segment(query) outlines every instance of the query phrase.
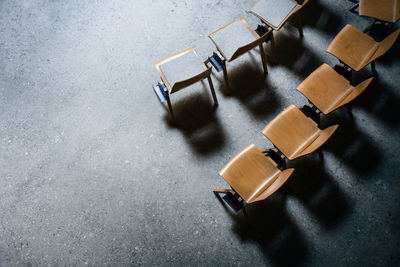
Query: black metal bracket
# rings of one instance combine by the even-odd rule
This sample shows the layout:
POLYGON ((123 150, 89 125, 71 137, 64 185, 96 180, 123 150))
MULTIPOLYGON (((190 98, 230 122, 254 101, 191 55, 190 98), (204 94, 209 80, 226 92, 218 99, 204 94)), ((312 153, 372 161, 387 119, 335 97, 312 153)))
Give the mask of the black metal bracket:
POLYGON ((278 168, 281 169, 285 167, 286 165, 285 157, 284 155, 279 149, 275 148, 276 149, 269 149, 263 152, 264 154, 270 158, 276 163, 278 168))
MULTIPOLYGON (((255 31, 260 37, 264 35, 266 33, 272 29, 266 25, 260 25, 262 24, 258 25, 256 29, 255 30, 255 31)), ((273 34, 272 30, 271 33, 267 38, 266 37, 265 43, 269 43, 267 42, 271 41, 273 34)))
POLYGON ((216 70, 218 72, 222 71, 225 65, 225 62, 223 56, 218 52, 213 52, 213 55, 210 57, 208 57, 208 60, 216 70))
POLYGON ((351 81, 352 71, 352 69, 348 66, 342 62, 339 64, 334 66, 334 70, 339 74, 345 78, 349 81, 351 81))
POLYGON ((153 86, 153 89, 161 103, 162 103, 166 102, 167 98, 166 93, 166 87, 164 83, 162 82, 158 82, 157 84, 153 86))
POLYGON ((376 19, 375 19, 374 23, 369 26, 365 29, 363 31, 364 33, 368 33, 371 37, 373 37, 375 41, 379 42, 386 38, 386 37, 392 33, 393 29, 393 24, 388 22, 376 19))
POLYGON ((302 107, 300 109, 304 115, 305 115, 313 120, 318 125, 320 125, 320 115, 321 113, 315 105, 310 102, 308 105, 305 105, 302 107))
POLYGON ((233 210, 236 212, 240 211, 243 207, 243 201, 237 193, 233 191, 233 193, 231 192, 227 192, 222 198, 232 209, 233 210))

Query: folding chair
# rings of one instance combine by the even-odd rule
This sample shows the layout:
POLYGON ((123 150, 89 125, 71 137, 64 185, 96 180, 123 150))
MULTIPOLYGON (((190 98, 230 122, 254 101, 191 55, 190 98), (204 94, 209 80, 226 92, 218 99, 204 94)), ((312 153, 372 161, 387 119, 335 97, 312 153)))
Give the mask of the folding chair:
POLYGON ((279 189, 288 179, 292 174, 294 170, 293 168, 281 171, 273 160, 264 154, 262 153, 266 153, 257 148, 254 144, 251 144, 246 147, 234 157, 219 171, 219 175, 223 177, 226 182, 231 186, 231 189, 216 189, 212 192, 216 194, 225 194, 223 198, 229 205, 234 210, 237 212, 242 208, 245 215, 244 203, 248 204, 266 199, 279 189))
POLYGON ((337 129, 338 125, 331 126, 323 130, 319 129, 316 123, 310 118, 305 115, 294 105, 291 105, 283 111, 276 117, 261 131, 286 158, 292 160, 311 153, 315 151, 327 141, 337 129))
POLYGON ((163 83, 159 83, 157 86, 153 87, 159 97, 161 102, 167 101, 168 105, 169 111, 173 121, 175 122, 175 120, 170 99, 170 95, 182 89, 202 80, 207 78, 215 106, 217 106, 218 102, 213 85, 210 75, 212 70, 211 67, 207 67, 197 54, 193 48, 190 48, 185 50, 160 61, 154 64, 160 76, 163 83))
POLYGON ((248 52, 252 49, 258 46, 263 66, 264 73, 268 73, 266 59, 263 47, 263 43, 267 38, 272 31, 272 29, 270 29, 265 33, 261 36, 256 33, 243 18, 234 21, 211 33, 208 36, 214 44, 223 57, 224 64, 223 65, 223 70, 226 87, 229 91, 229 82, 226 65, 226 62, 230 62, 236 59, 242 55, 248 52))
POLYGON ((381 42, 377 42, 371 37, 351 25, 347 24, 336 36, 332 41, 326 50, 329 53, 339 59, 341 65, 351 74, 353 70, 355 71, 359 71, 367 65, 371 63, 371 68, 374 74, 376 73, 375 66, 375 60, 385 54, 394 44, 400 32, 400 29, 392 33, 381 42))
POLYGON ((361 94, 368 86, 373 81, 373 77, 367 79, 360 83, 356 86, 352 86, 349 81, 339 74, 328 65, 324 63, 309 75, 296 89, 303 94, 311 103, 311 110, 314 106, 320 111, 325 114, 327 114, 351 101, 361 94))
POLYGON ((291 18, 295 15, 297 15, 298 23, 298 28, 300 36, 303 36, 302 22, 302 18, 300 10, 310 1, 308 0, 304 0, 300 5, 297 1, 291 0, 258 0, 248 12, 254 15, 259 18, 261 22, 266 24, 274 30, 277 31, 291 18))

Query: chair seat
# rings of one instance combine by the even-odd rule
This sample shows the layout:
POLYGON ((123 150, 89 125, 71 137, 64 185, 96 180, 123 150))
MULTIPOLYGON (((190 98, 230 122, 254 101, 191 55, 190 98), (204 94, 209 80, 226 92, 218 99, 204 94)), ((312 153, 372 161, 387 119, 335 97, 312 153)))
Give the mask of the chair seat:
POLYGON ((304 80, 296 89, 301 92, 308 99, 321 111, 325 114, 327 114, 334 110, 341 102, 346 96, 350 94, 353 88, 347 80, 328 65, 324 63, 324 64, 319 67, 304 80))
POLYGON ((219 172, 219 173, 232 188, 248 203, 249 203, 259 200, 262 195, 263 200, 277 190, 289 177, 292 171, 292 169, 289 175, 282 175, 283 172, 276 167, 271 159, 263 154, 254 144, 251 144, 246 147, 226 164, 219 172))
POLYGON ((253 41, 259 36, 255 36, 245 20, 241 19, 237 19, 229 24, 213 32, 209 36, 217 48, 227 61, 229 62, 232 57, 238 48, 243 46, 253 41))
POLYGON ((267 24, 275 30, 279 30, 282 26, 286 19, 297 5, 294 1, 288 0, 258 0, 254 5, 249 12, 250 12, 256 16, 265 23, 267 24))
POLYGON ((400 16, 400 0, 359 0, 359 15, 366 16, 385 21, 392 23, 394 23, 399 20, 400 16))
POLYGON ((205 71, 206 68, 200 58, 197 54, 194 49, 190 48, 183 51, 165 59, 155 64, 156 68, 158 71, 163 81, 166 85, 170 92, 175 83, 182 81, 197 75, 205 71))
POLYGON ((379 43, 375 42, 374 39, 351 25, 347 24, 336 36, 333 40, 328 47, 326 51, 336 57, 354 70, 358 71, 367 65, 379 47, 379 43))

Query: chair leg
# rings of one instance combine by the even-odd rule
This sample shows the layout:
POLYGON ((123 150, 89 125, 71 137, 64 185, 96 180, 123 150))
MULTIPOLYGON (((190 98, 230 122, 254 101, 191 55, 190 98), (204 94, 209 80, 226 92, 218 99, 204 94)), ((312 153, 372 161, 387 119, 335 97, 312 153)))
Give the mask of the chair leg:
POLYGON ((303 20, 301 12, 302 11, 298 11, 296 16, 298 21, 298 30, 301 38, 302 36, 303 38, 303 20))
POLYGON ((224 76, 225 86, 226 88, 225 89, 226 93, 229 93, 230 90, 229 79, 226 66, 227 65, 226 62, 227 64, 226 60, 225 63, 223 67, 223 72, 224 76))
POLYGON ((215 92, 211 77, 209 76, 207 77, 210 88, 214 102, 214 105, 217 106, 218 106, 219 103, 218 102, 215 92))
POLYGON ((377 74, 376 70, 376 66, 375 61, 373 61, 369 64, 371 64, 371 69, 373 74, 376 75, 377 74))
POLYGON ((172 108, 172 107, 170 99, 169 92, 167 92, 166 94, 167 104, 168 102, 168 107, 170 114, 171 118, 174 124, 176 122, 175 119, 174 114, 172 108))
POLYGON ((359 5, 359 3, 355 3, 352 7, 349 8, 349 11, 354 12, 356 11, 354 11, 359 5))
POLYGON ((263 47, 262 43, 261 45, 260 43, 259 48, 261 57, 263 66, 264 73, 267 74, 268 72, 266 59, 263 47))
POLYGON ((249 223, 246 209, 245 205, 243 205, 242 209, 245 220, 245 223, 248 224, 249 223))
POLYGON ((274 38, 273 31, 269 34, 271 35, 271 40, 270 38, 271 42, 271 46, 274 51, 275 47, 275 42, 274 38))

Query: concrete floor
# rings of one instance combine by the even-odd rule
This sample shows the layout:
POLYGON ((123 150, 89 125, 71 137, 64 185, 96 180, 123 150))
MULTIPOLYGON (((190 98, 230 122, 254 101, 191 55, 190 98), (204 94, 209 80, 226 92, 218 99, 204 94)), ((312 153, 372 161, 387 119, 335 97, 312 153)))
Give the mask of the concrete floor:
MULTIPOLYGON (((378 76, 370 87, 351 104, 353 116, 344 107, 322 118, 322 128, 339 122, 340 128, 323 148, 323 159, 316 153, 291 162, 297 171, 284 188, 267 200, 248 207, 249 225, 245 224, 241 213, 236 214, 225 208, 212 193, 213 188, 227 185, 216 173, 233 156, 251 142, 262 148, 272 147, 259 131, 288 104, 303 105, 307 100, 294 88, 323 62, 333 65, 338 61, 324 51, 336 33, 348 22, 361 29, 372 21, 345 10, 353 3, 348 1, 312 0, 304 10, 304 39, 299 39, 294 19, 275 35, 277 47, 273 55, 268 47, 270 73, 264 78, 257 50, 228 65, 234 89, 231 96, 223 95, 222 73, 214 72, 213 79, 220 105, 215 111, 207 85, 199 83, 171 97, 179 124, 175 127, 169 123, 167 110, 158 101, 151 87, 159 78, 153 66, 154 62, 189 47, 194 47, 205 60, 215 49, 206 35, 241 15, 255 28, 258 21, 244 12, 255 0, 189 1, 185 0, 141 1, 112 0, 0 1, 0 266, 75 265, 130 265, 137 266, 216 265, 275 266, 292 265, 317 266, 400 266, 400 167, 398 153, 400 149, 400 85, 399 42, 377 64, 378 76)), ((357 76, 359 80, 371 75, 369 66, 357 76)))

